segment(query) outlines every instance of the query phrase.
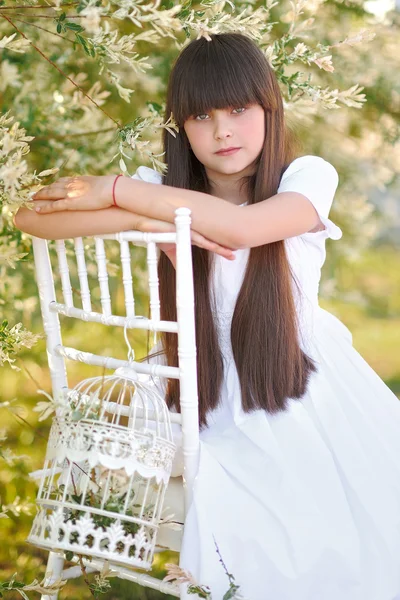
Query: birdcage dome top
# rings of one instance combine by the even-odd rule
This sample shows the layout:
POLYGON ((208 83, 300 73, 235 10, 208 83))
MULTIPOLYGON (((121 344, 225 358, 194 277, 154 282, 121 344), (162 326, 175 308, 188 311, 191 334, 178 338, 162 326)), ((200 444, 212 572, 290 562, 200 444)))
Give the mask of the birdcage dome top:
POLYGON ((117 427, 121 426, 145 433, 149 432, 168 441, 173 440, 168 407, 151 377, 144 381, 132 367, 121 367, 109 376, 100 376, 87 379, 80 382, 72 389, 65 391, 65 414, 66 418, 75 421, 82 420, 99 422, 117 427))
POLYGON ((91 467, 98 465, 114 469, 124 469, 128 475, 135 470, 145 477, 155 477, 157 481, 168 481, 176 448, 173 439, 169 411, 154 382, 149 377, 147 381, 139 380, 138 374, 130 368, 123 368, 108 376, 95 377, 81 381, 73 389, 65 391, 64 410, 54 419, 46 455, 48 460, 56 460, 60 464, 65 460, 78 462, 86 459, 91 467))

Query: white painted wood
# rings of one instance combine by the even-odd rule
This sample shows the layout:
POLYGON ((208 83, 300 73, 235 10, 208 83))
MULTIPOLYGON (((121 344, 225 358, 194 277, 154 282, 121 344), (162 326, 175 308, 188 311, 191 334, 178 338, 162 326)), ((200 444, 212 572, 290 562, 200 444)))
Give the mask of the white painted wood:
MULTIPOLYGON (((124 416, 129 416, 131 410, 129 406, 120 406, 115 402, 108 402, 104 409, 111 414, 118 414, 124 416)), ((171 423, 176 423, 181 424, 181 413, 170 413, 170 419, 171 423)), ((142 409, 138 409, 137 413, 138 421, 143 414, 144 414, 142 409)), ((153 420, 154 416, 152 412, 149 412, 148 417, 149 420, 153 420)))
POLYGON ((184 470, 185 512, 186 514, 192 501, 192 492, 195 478, 198 469, 199 449, 199 427, 196 349, 194 304, 194 286, 186 284, 193 281, 192 257, 187 248, 191 246, 190 223, 191 225, 190 210, 186 208, 180 208, 175 211, 176 216, 175 220, 177 237, 176 264, 176 291, 178 330, 178 353, 179 367, 183 376, 180 377, 180 403, 182 419, 184 470))
POLYGON ((117 233, 109 234, 104 234, 95 237, 105 240, 115 240, 120 241, 124 240, 133 242, 135 245, 142 246, 146 247, 148 242, 163 243, 176 243, 176 234, 172 232, 173 233, 154 233, 134 231, 125 231, 117 233))
POLYGON ((135 316, 135 303, 133 291, 133 282, 131 268, 131 257, 129 243, 125 240, 120 240, 120 252, 122 268, 122 277, 124 290, 126 311, 126 315, 129 317, 135 316))
POLYGON ((64 359, 54 349, 62 344, 60 324, 58 314, 50 309, 51 305, 55 302, 55 291, 52 270, 47 243, 44 239, 33 238, 33 249, 35 264, 36 276, 44 331, 46 338, 46 344, 47 356, 52 385, 53 395, 57 395, 64 389, 68 387, 66 367, 64 359))
POLYGON ((86 312, 91 312, 91 298, 88 280, 88 276, 85 258, 84 247, 82 238, 76 238, 74 241, 75 247, 75 251, 77 262, 77 270, 80 284, 80 288, 82 304, 82 309, 86 312))
POLYGON ((160 331, 177 332, 178 328, 176 322, 160 321, 153 321, 143 316, 138 316, 125 318, 125 317, 109 314, 99 313, 93 311, 90 313, 75 307, 69 307, 64 304, 53 302, 50 308, 50 310, 66 316, 80 319, 84 321, 88 321, 101 323, 107 325, 122 327, 141 329, 147 329, 151 331, 160 331))
POLYGON ((56 250, 58 258, 59 271, 61 279, 63 296, 65 303, 67 307, 73 307, 73 297, 71 284, 70 279, 68 262, 67 260, 65 244, 63 240, 56 240, 56 250))
MULTIPOLYGON (((57 243, 64 303, 56 302, 52 272, 46 240, 33 239, 35 262, 52 384, 53 394, 64 391, 67 385, 65 358, 111 369, 131 365, 139 373, 157 378, 164 383, 167 377, 179 379, 181 395, 180 399, 181 413, 170 412, 170 422, 182 425, 183 476, 173 476, 165 492, 165 506, 169 506, 168 515, 173 511, 175 520, 183 523, 192 499, 192 489, 198 466, 199 438, 198 403, 193 281, 190 228, 190 209, 183 208, 176 210, 176 232, 163 234, 129 231, 95 237, 96 253, 102 312, 93 311, 91 307, 91 284, 88 280, 85 256, 85 246, 82 239, 75 240, 75 248, 82 299, 82 310, 74 306, 68 268, 68 260, 63 240, 57 243), (100 323, 106 326, 149 330, 154 332, 163 331, 176 333, 178 337, 178 368, 157 359, 146 362, 134 362, 90 353, 81 348, 66 347, 62 343, 59 320, 59 314, 63 314, 65 319, 72 318, 100 323), (157 243, 177 243, 176 281, 177 311, 177 322, 160 321, 159 283, 157 273, 157 243), (136 314, 129 243, 146 246, 150 296, 150 319, 136 314), (113 314, 112 309, 107 269, 105 244, 108 240, 116 240, 121 246, 120 252, 126 311, 126 316, 113 314)), ((151 588, 179 597, 177 587, 154 578, 148 574, 114 565, 118 576, 151 588)), ((178 531, 161 524, 157 547, 158 551, 168 548, 179 552, 183 529, 178 531)), ((48 566, 54 578, 62 574, 62 560, 59 555, 50 552, 48 566)), ((75 577, 76 568, 64 572, 66 576, 75 577)), ((114 411, 113 402, 108 402, 106 410, 114 411)), ((125 409, 120 407, 117 412, 120 417, 125 409)), ((91 565, 101 567, 101 561, 91 565)), ((45 600, 56 600, 54 596, 45 600)), ((138 418, 144 417, 138 413, 138 418)))
MULTIPOLYGON (((155 322, 160 321, 160 309, 159 286, 157 267, 158 260, 157 253, 157 248, 155 242, 149 242, 147 246, 147 260, 149 279, 150 313, 151 320, 155 322)), ((154 333, 153 344, 157 343, 156 330, 154 333)))
POLYGON ((69 359, 95 366, 103 367, 107 369, 116 369, 120 367, 127 367, 132 366, 137 372, 156 377, 160 376, 179 379, 180 375, 179 368, 166 366, 156 363, 140 362, 116 359, 112 357, 107 357, 93 354, 88 352, 84 352, 70 347, 66 347, 62 345, 55 346, 55 353, 69 359))
MULTIPOLYGON (((62 553, 50 552, 45 575, 45 584, 48 586, 55 582, 61 575, 63 567, 64 561, 64 557, 62 553)), ((55 595, 42 595, 40 600, 56 600, 57 594, 55 595)))
POLYGON ((108 280, 108 274, 106 264, 106 255, 105 251, 104 242, 101 238, 95 237, 96 258, 98 269, 98 279, 100 287, 100 299, 102 308, 103 316, 108 317, 112 314, 111 307, 111 301, 108 280))
MULTIPOLYGON (((171 595, 179 598, 179 590, 175 584, 168 582, 164 582, 145 573, 141 573, 132 571, 111 563, 109 563, 109 567, 119 578, 127 580, 160 592, 162 593, 171 595)), ((90 561, 83 558, 84 566, 88 573, 101 571, 104 563, 97 560, 90 561)), ((62 574, 63 579, 71 579, 81 577, 81 570, 79 566, 75 566, 65 570, 62 574)))

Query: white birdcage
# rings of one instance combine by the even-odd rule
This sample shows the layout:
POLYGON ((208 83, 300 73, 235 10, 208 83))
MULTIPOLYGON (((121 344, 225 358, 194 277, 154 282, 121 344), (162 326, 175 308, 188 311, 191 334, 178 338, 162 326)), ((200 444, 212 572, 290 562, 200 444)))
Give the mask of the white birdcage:
POLYGON ((38 512, 34 520, 28 541, 43 548, 87 555, 120 564, 150 569, 154 552, 165 492, 169 481, 175 450, 168 408, 153 383, 140 381, 140 376, 131 367, 121 367, 112 375, 84 380, 66 394, 64 408, 53 420, 37 498, 38 512))

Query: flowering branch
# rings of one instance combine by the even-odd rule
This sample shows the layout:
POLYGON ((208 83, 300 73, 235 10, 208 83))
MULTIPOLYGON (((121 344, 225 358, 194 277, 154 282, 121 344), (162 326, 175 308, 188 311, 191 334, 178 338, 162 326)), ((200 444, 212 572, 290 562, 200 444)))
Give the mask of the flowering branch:
POLYGON ((54 139, 66 139, 80 137, 85 136, 83 137, 105 133, 115 131, 115 127, 109 127, 111 128, 106 128, 93 131, 84 131, 75 133, 57 134, 52 134, 45 136, 35 136, 34 140, 32 141, 31 145, 38 141, 42 141, 54 139))
POLYGON ((32 47, 64 77, 68 80, 86 97, 101 111, 110 119, 116 124, 119 129, 122 126, 111 116, 93 99, 74 81, 65 73, 50 59, 34 44, 30 41, 20 29, 12 22, 10 18, 5 15, 0 15, 0 16, 8 21, 17 31, 25 40, 27 40, 32 47))
POLYGON ((13 15, 14 22, 18 22, 31 26, 35 28, 43 31, 51 35, 53 35, 62 39, 70 43, 74 44, 76 43, 75 41, 70 39, 55 32, 53 32, 38 25, 34 23, 32 23, 19 19, 15 19, 13 15))
POLYGON ((11 7, 3 6, 0 7, 0 12, 4 11, 5 10, 12 10, 23 9, 25 10, 41 8, 46 9, 58 9, 71 6, 75 6, 79 5, 79 2, 72 2, 74 3, 69 3, 61 5, 61 7, 56 5, 37 5, 31 6, 23 5, 19 5, 11 7))

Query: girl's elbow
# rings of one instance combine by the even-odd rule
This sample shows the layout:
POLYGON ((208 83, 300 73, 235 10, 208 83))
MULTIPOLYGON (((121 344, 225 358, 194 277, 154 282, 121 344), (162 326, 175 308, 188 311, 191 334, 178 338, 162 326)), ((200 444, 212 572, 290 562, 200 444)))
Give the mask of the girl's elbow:
POLYGON ((229 247, 234 250, 249 248, 249 242, 248 237, 243 230, 235 233, 230 242, 229 247))
POLYGON ((14 214, 13 222, 16 228, 30 235, 38 237, 44 237, 41 234, 38 220, 40 217, 33 211, 24 207, 19 209, 15 215, 14 214))
POLYGON ((23 207, 18 209, 17 213, 14 215, 13 222, 16 228, 27 233, 29 233, 29 231, 27 231, 27 225, 29 229, 29 227, 28 222, 29 224, 29 218, 31 211, 28 209, 23 207))
POLYGON ((245 249, 251 246, 250 242, 251 232, 248 231, 247 223, 245 222, 243 213, 236 219, 231 222, 227 222, 228 229, 226 231, 227 242, 226 245, 233 250, 245 249))

